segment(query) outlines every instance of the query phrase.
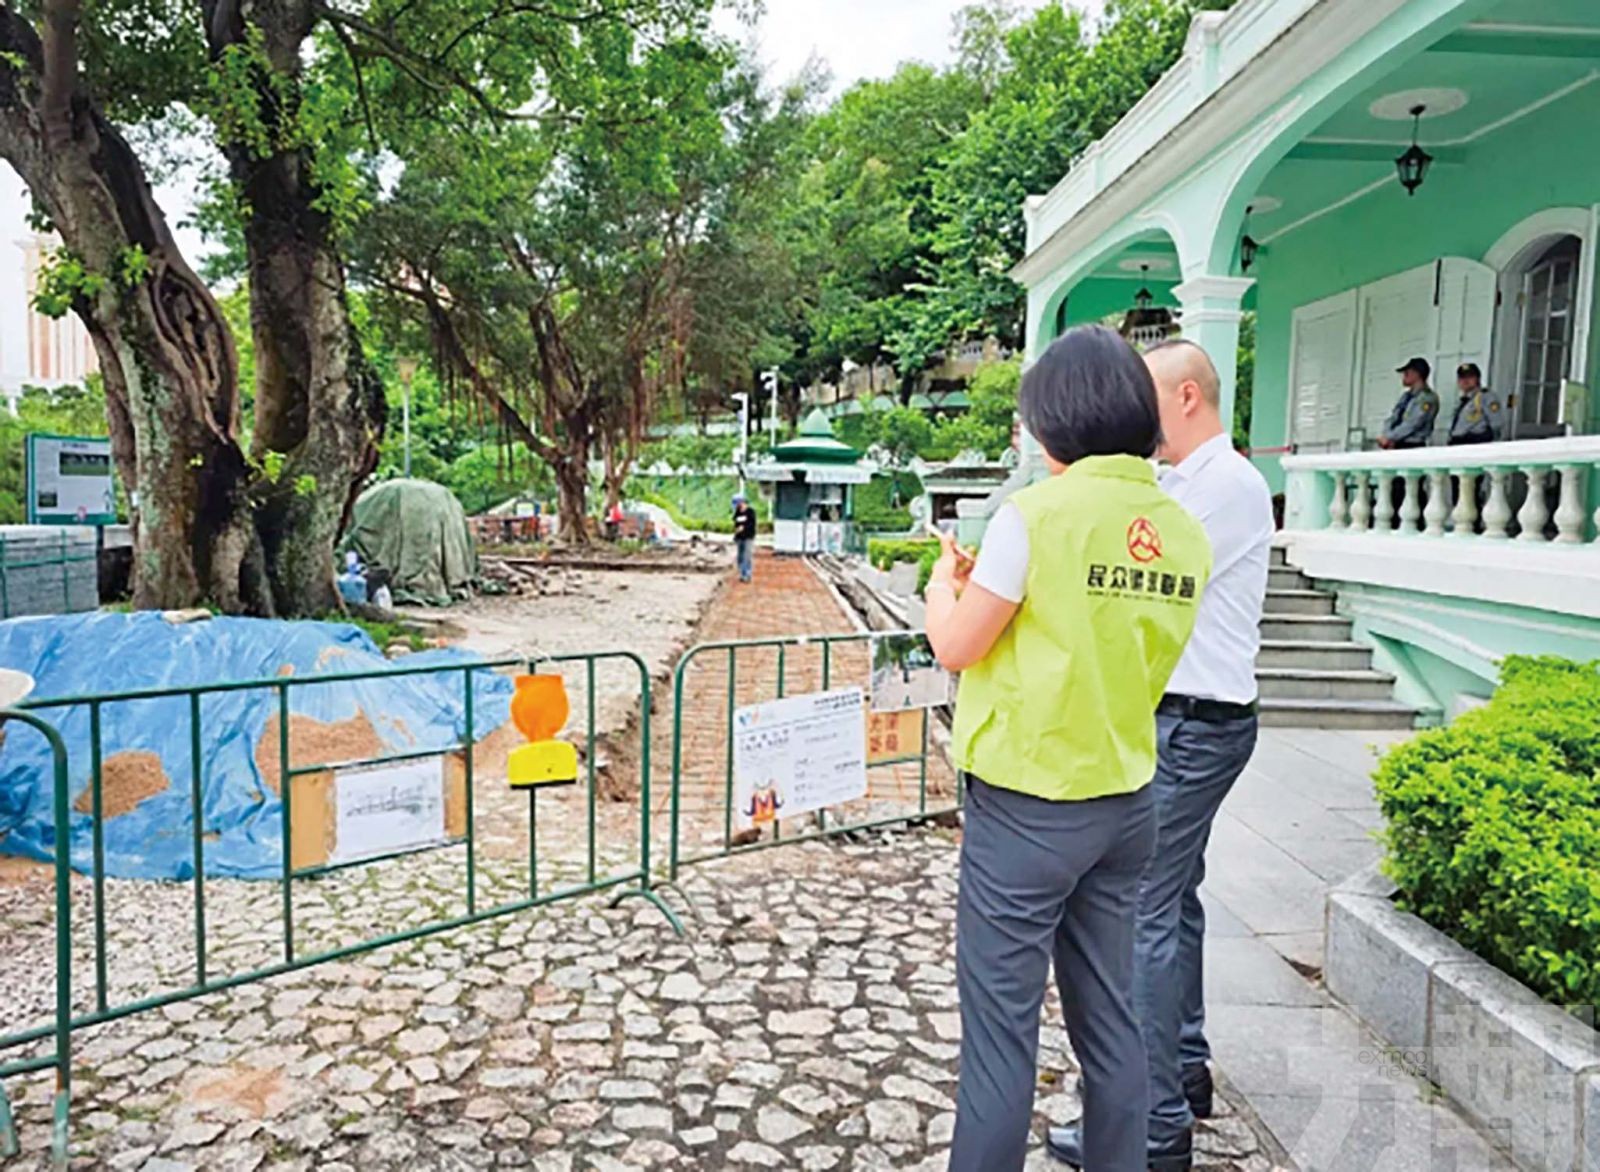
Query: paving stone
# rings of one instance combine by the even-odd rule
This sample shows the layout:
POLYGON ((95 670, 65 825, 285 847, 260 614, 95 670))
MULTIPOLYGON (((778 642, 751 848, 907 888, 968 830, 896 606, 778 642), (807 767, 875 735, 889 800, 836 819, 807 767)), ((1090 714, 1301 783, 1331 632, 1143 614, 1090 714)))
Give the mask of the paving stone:
POLYGON ((768 1144, 781 1145, 813 1130, 813 1124, 790 1112, 775 1106, 767 1106, 758 1111, 756 1119, 756 1132, 760 1139, 768 1144))

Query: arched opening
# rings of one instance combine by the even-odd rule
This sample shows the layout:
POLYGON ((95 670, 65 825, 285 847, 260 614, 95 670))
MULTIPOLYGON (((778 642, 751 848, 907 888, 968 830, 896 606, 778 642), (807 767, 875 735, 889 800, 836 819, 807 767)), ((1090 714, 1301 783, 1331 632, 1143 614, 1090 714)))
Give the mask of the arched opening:
POLYGON ((1133 237, 1114 242, 1078 267, 1075 274, 1062 282, 1047 302, 1036 329, 1036 346, 1041 350, 1072 326, 1095 322, 1123 323, 1134 310, 1142 306, 1155 314, 1179 308, 1172 291, 1183 279, 1178 247, 1164 231, 1146 229, 1133 237))
POLYGON ((1492 375, 1506 400, 1512 438, 1539 438, 1563 434, 1574 421, 1567 418, 1566 390, 1569 382, 1582 382, 1587 376, 1588 323, 1595 269, 1587 236, 1589 217, 1577 209, 1551 209, 1509 231, 1485 259, 1499 274, 1492 375))

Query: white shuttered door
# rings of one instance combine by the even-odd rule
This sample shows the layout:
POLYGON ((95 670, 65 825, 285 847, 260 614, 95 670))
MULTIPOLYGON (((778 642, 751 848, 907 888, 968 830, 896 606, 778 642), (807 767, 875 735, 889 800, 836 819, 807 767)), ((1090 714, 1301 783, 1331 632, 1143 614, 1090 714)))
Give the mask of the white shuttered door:
POLYGON ((1357 298, 1354 291, 1298 308, 1293 315, 1291 349, 1291 442, 1303 451, 1340 450, 1345 442, 1350 411, 1356 327, 1357 298))
POLYGON ((1361 328, 1360 405, 1357 426, 1364 428, 1369 446, 1382 434, 1389 415, 1403 390, 1397 369, 1414 356, 1432 359, 1435 322, 1434 303, 1436 265, 1429 264, 1362 287, 1359 291, 1361 328))
POLYGON ((1475 363, 1483 371, 1486 385, 1491 377, 1490 361, 1493 336, 1498 273, 1489 266, 1467 258, 1445 257, 1439 263, 1435 384, 1446 404, 1454 404, 1455 371, 1463 363, 1475 363))

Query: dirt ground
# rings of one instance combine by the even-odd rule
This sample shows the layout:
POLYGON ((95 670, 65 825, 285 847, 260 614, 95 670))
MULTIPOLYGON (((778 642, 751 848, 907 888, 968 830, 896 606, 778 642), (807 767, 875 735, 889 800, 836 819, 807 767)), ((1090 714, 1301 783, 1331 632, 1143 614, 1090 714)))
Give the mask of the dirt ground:
MULTIPOLYGON (((638 655, 659 682, 685 647, 722 582, 722 575, 687 569, 683 572, 613 570, 599 571, 554 567, 537 571, 538 592, 478 597, 470 603, 445 610, 406 607, 399 613, 405 619, 444 625, 452 644, 478 653, 491 660, 627 651, 638 655)), ((595 671, 595 723, 598 736, 620 731, 637 711, 640 687, 638 668, 621 660, 598 661, 595 671)), ((573 706, 569 730, 583 730, 587 709, 587 673, 582 663, 563 666, 573 706)))

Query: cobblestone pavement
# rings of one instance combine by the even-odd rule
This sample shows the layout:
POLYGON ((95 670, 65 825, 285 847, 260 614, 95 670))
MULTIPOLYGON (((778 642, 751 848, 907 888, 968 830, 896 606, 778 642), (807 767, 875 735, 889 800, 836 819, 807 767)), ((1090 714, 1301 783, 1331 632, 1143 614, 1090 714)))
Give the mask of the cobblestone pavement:
MULTIPOLYGON (((953 920, 957 849, 950 834, 934 831, 792 847, 780 855, 747 856, 695 868, 684 885, 700 916, 687 940, 674 937, 655 908, 632 901, 613 911, 594 898, 384 950, 355 963, 325 966, 143 1015, 86 1033, 78 1048, 73 1167, 155 1172, 325 1169, 329 1172, 526 1167, 544 1170, 656 1168, 941 1168, 951 1127, 959 1026, 953 968, 953 920)), ((1043 1025, 1037 1122, 1064 1121, 1075 1115, 1074 1072, 1053 998, 1043 1025)), ((1272 1168, 1249 1124, 1226 1108, 1202 1129, 1200 1167, 1266 1172, 1272 1168)), ((48 1143, 48 1079, 39 1076, 16 1083, 26 1156, 16 1167, 44 1168, 48 1143)))
MULTIPOLYGON (((610 911, 600 897, 565 902, 138 1015, 77 1034, 73 1128, 75 1167, 154 1172, 532 1167, 538 1169, 940 1167, 952 1120, 957 1031, 952 938, 956 860, 954 833, 930 828, 908 833, 879 831, 711 862, 684 871, 690 937, 675 938, 657 909, 637 900, 610 911)), ((539 798, 537 870, 529 866, 530 807, 483 769, 478 812, 476 901, 479 909, 638 867, 639 803, 595 800, 583 786, 539 798)), ((465 912, 466 850, 455 847, 328 874, 293 887, 298 954, 348 945, 465 912)), ((188 985, 195 977, 193 890, 186 884, 107 882, 108 995, 111 1004, 188 985)), ((727 586, 698 630, 701 641, 851 629, 836 599, 802 562, 762 561, 756 587, 727 586)), ((54 958, 49 876, 35 872, 0 888, 7 947, 0 961, 0 1034, 47 1020, 54 958)), ((685 681, 685 840, 698 850, 723 846, 727 663, 714 657, 685 681)), ((213 979, 281 958, 280 891, 274 883, 207 882, 207 968, 213 979)), ((1042 1037, 1039 1123, 1075 1115, 1072 1068, 1053 995, 1042 1037)), ((49 1074, 7 1081, 21 1122, 25 1154, 7 1167, 44 1167, 48 1150, 49 1074)), ((1204 1167, 1271 1169, 1244 1119, 1226 1112, 1203 1135, 1204 1167)), ((899 764, 874 771, 870 798, 844 813, 853 819, 911 812, 920 800, 921 771, 899 764)), ((90 883, 74 879, 74 999, 81 1012, 94 1007, 90 883)), ((670 774, 670 688, 654 718, 654 847, 663 859, 670 774)), ((776 653, 741 653, 736 696, 744 704, 777 694, 776 653)), ((790 693, 821 686, 821 658, 814 648, 785 654, 785 683, 790 693)), ((830 668, 832 684, 865 683, 866 651, 839 649, 830 668)), ((628 714, 603 698, 637 686, 621 675, 600 681, 605 734, 628 714)), ((938 753, 928 775, 929 804, 947 804, 954 782, 938 753)), ((611 768, 627 789, 630 755, 619 735, 611 768)))

